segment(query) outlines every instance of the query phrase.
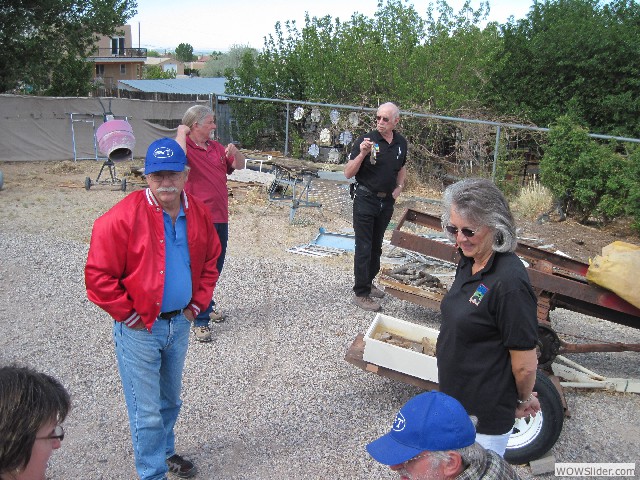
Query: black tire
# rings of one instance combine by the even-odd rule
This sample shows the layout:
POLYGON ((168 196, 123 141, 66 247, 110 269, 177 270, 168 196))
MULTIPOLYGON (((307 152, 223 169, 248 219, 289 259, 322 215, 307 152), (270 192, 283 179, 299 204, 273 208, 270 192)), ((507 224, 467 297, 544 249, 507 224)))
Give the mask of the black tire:
POLYGON ((513 431, 509 440, 504 457, 510 464, 524 464, 541 457, 553 447, 560 435, 563 426, 564 416, 564 410, 560 394, 551 380, 542 372, 538 370, 534 389, 538 394, 541 407, 541 411, 534 417, 516 420, 513 431))
POLYGON ((126 179, 122 179, 121 184, 121 190, 124 192, 126 192, 127 184, 126 179))
POLYGON ((90 189, 92 185, 92 181, 91 181, 90 177, 87 177, 86 176, 84 185, 86 190, 88 190, 90 189))

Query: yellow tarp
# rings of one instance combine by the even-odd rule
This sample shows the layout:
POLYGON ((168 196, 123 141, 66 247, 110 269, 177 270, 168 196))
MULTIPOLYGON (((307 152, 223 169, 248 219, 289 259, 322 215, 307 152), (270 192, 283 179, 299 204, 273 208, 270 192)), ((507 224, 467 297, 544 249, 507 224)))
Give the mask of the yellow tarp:
POLYGON ((602 248, 602 255, 597 255, 590 263, 586 277, 588 281, 614 292, 619 296, 636 307, 640 308, 640 246, 620 241, 616 241, 602 248))

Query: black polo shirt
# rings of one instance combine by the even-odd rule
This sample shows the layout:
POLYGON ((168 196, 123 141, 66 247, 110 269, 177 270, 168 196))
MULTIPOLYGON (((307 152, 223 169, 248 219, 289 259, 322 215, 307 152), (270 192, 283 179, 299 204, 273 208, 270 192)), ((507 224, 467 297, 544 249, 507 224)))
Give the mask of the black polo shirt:
POLYGON ((397 176, 399 171, 406 164, 407 150, 407 141, 402 135, 394 131, 391 143, 387 142, 376 129, 358 138, 355 142, 350 155, 350 159, 356 158, 360 153, 360 145, 365 138, 368 138, 380 147, 376 155, 375 164, 371 163, 371 153, 364 159, 355 177, 357 182, 363 185, 373 192, 384 192, 388 194, 392 193, 397 185, 397 176))
POLYGON ((471 271, 473 260, 463 256, 459 263, 454 282, 441 304, 442 322, 437 344, 437 360, 440 391, 458 399, 469 413, 478 417, 477 431, 484 434, 495 435, 507 433, 513 425, 518 395, 512 369, 509 350, 529 350, 535 348, 537 341, 537 301, 525 268, 520 259, 513 253, 494 253, 483 270, 472 276, 471 271))

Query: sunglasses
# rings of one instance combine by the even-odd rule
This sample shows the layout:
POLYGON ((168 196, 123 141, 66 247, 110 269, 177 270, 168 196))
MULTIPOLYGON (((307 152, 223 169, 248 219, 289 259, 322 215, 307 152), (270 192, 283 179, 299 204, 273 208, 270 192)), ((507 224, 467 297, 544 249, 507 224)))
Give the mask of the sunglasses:
POLYGON ((55 439, 61 441, 64 439, 65 433, 63 428, 61 425, 57 425, 54 430, 53 434, 45 437, 36 437, 36 441, 38 439, 53 440, 55 439))
POLYGON ((461 232, 465 237, 470 238, 474 236, 476 232, 473 230, 467 228, 463 228, 459 229, 457 227, 450 225, 445 226, 445 228, 448 233, 454 236, 457 236, 458 232, 461 232))
POLYGON ((376 115, 376 120, 379 121, 384 121, 385 123, 390 121, 390 119, 389 117, 377 116, 376 115))

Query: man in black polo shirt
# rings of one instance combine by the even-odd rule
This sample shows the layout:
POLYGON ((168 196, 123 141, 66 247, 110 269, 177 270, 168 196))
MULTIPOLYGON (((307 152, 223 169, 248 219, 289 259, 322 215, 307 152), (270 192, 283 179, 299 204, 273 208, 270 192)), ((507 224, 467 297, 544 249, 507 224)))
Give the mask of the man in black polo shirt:
POLYGON ((380 261, 384 234, 392 216, 395 200, 402 191, 406 176, 407 140, 394 130, 399 121, 399 109, 394 103, 384 103, 378 108, 376 116, 376 129, 357 139, 344 170, 345 178, 352 178, 355 174, 356 186, 353 209, 353 225, 355 233, 355 247, 354 270, 355 277, 353 303, 361 308, 370 311, 379 311, 381 307, 380 303, 372 297, 382 298, 385 294, 372 283, 380 268, 380 261))

